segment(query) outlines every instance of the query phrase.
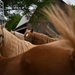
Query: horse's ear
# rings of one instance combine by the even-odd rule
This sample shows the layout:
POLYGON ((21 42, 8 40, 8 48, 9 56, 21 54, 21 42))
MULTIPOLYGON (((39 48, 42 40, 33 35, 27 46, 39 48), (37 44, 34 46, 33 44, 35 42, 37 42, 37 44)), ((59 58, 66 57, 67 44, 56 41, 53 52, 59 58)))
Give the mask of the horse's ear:
POLYGON ((5 28, 6 25, 6 21, 5 23, 1 25, 2 30, 4 28, 5 28))
POLYGON ((33 33, 33 29, 31 29, 31 33, 33 33))
POLYGON ((28 27, 27 29, 26 27, 25 32, 28 31, 28 27))

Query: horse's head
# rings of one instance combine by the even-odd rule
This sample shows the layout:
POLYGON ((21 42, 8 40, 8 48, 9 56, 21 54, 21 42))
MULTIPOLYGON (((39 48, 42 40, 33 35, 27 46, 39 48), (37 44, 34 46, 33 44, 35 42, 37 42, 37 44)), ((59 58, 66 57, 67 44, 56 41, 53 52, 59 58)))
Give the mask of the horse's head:
POLYGON ((25 33, 24 34, 24 39, 27 41, 32 42, 33 36, 33 29, 31 30, 26 29, 25 33))
POLYGON ((5 24, 1 25, 0 26, 0 46, 2 46, 4 42, 4 38, 3 29, 5 26, 5 24))

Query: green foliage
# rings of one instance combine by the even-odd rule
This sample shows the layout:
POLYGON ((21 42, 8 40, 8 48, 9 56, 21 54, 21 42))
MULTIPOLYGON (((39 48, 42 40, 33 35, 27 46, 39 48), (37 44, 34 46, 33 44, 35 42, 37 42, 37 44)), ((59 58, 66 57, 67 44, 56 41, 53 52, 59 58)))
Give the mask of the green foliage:
MULTIPOLYGON (((22 9, 24 11, 24 15, 27 15, 27 17, 30 17, 30 21, 29 21, 32 24, 33 27, 37 27, 35 25, 38 25, 38 23, 40 23, 44 19, 44 16, 42 15, 42 13, 39 12, 42 12, 41 10, 45 5, 51 5, 51 4, 54 4, 55 2, 59 0, 3 0, 6 8, 6 6, 11 6, 12 7, 12 9, 15 9, 15 5, 19 11, 19 9, 22 9), (35 5, 37 6, 37 9, 35 10, 35 13, 34 10, 33 10, 34 13, 33 13, 33 15, 31 13, 30 9, 29 9, 29 7, 35 5), (31 15, 32 15, 32 16, 31 15)), ((7 22, 7 28, 9 31, 10 29, 14 29, 19 21, 20 20, 20 16, 17 16, 15 14, 10 17, 9 17, 9 21, 7 22), (17 17, 15 18, 15 17, 17 17)), ((35 7, 34 7, 35 8, 35 7)))
POLYGON ((18 14, 13 14, 9 16, 9 20, 7 21, 6 26, 7 30, 11 30, 12 29, 13 31, 19 22, 21 18, 22 17, 18 14))

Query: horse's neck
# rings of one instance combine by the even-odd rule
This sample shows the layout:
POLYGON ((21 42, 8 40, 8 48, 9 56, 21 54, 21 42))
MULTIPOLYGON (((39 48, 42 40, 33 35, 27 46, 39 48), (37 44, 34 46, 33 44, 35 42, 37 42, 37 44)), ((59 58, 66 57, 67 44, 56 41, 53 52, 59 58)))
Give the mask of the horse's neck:
POLYGON ((33 40, 35 44, 37 44, 35 43, 41 41, 39 42, 43 44, 44 43, 45 43, 48 37, 45 35, 41 33, 34 32, 34 36, 33 40))
POLYGON ((16 38, 18 37, 16 37, 4 28, 3 30, 4 34, 4 44, 7 45, 9 44, 10 46, 12 43, 12 46, 14 42, 14 44, 18 41, 19 43, 19 39, 16 38))
POLYGON ((44 34, 40 33, 34 32, 34 36, 33 40, 34 44, 38 44, 36 43, 41 44, 43 44, 51 42, 58 40, 57 38, 51 38, 48 36, 44 34), (39 43, 39 41, 40 41, 40 42, 39 43))
POLYGON ((33 39, 38 41, 39 40, 43 39, 41 38, 42 36, 41 37, 40 33, 34 32, 33 35, 33 39))
POLYGON ((17 55, 18 49, 17 49, 20 42, 20 40, 15 36, 8 31, 4 28, 3 30, 4 36, 4 43, 1 49, 1 53, 3 56, 10 57, 17 55))

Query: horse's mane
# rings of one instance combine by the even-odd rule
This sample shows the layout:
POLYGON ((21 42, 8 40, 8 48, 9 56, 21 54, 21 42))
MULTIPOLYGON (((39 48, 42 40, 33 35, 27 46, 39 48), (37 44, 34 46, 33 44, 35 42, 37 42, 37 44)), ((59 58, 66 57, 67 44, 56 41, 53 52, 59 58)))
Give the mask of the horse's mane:
POLYGON ((69 40, 71 43, 73 48, 75 48, 75 17, 74 12, 70 6, 67 6, 68 10, 67 9, 68 13, 67 15, 61 8, 60 10, 60 8, 57 4, 56 6, 52 6, 52 9, 50 9, 47 5, 43 10, 44 12, 47 17, 50 21, 51 22, 52 22, 59 32, 59 34, 60 32, 63 38, 64 36, 64 38, 69 40))

